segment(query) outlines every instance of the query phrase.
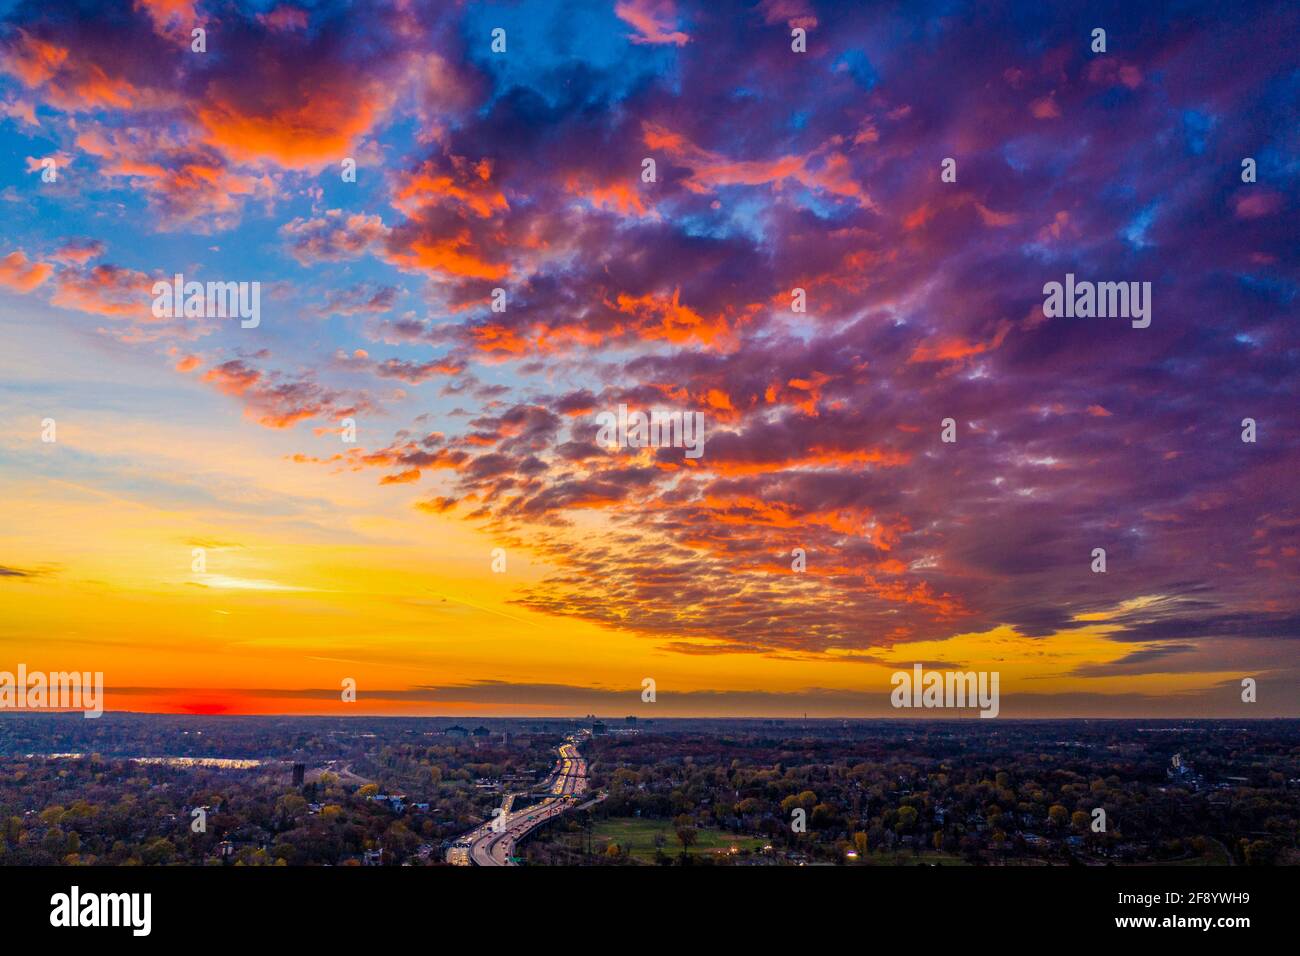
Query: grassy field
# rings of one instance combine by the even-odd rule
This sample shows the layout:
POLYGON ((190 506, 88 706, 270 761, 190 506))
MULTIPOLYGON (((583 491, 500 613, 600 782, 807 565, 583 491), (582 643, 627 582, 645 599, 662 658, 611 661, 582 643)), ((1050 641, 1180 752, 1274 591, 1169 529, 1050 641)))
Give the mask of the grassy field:
MULTIPOLYGON (((603 853, 611 843, 617 844, 631 857, 642 862, 653 862, 656 850, 655 836, 663 837, 663 852, 671 856, 680 854, 681 846, 671 821, 633 818, 614 818, 596 821, 592 832, 593 848, 596 853, 603 853)), ((689 852, 694 855, 727 854, 733 846, 758 852, 766 842, 762 838, 744 836, 713 829, 699 829, 697 839, 689 852)))
POLYGON ((1153 865, 1192 866, 1225 866, 1232 865, 1232 860, 1226 847, 1217 840, 1210 839, 1207 851, 1203 856, 1187 859, 1168 861, 1153 865))
POLYGON ((900 852, 870 852, 864 860, 858 860, 859 864, 873 865, 904 866, 934 865, 943 866, 966 866, 971 865, 960 856, 936 851, 923 851, 916 855, 908 850, 900 852))

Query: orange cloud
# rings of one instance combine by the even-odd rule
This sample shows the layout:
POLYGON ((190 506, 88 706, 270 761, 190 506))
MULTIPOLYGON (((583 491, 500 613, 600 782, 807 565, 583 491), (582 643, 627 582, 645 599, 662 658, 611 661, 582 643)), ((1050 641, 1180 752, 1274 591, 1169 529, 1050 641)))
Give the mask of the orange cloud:
POLYGON ((689 35, 676 29, 676 12, 673 0, 621 0, 615 6, 615 14, 636 29, 637 33, 628 36, 633 44, 669 44, 682 46, 689 42, 689 35))
POLYGON ((467 208, 480 218, 489 218, 497 213, 509 210, 508 201, 500 190, 490 185, 493 164, 487 159, 471 164, 465 157, 452 156, 452 172, 439 171, 432 160, 424 162, 419 170, 405 175, 394 194, 392 204, 410 216, 415 215, 419 208, 429 203, 450 200, 467 208))
POLYGON ((239 163, 270 160, 286 168, 305 169, 342 161, 362 136, 370 131, 390 100, 376 85, 367 86, 345 70, 332 77, 318 73, 306 80, 283 84, 274 76, 258 87, 260 94, 247 105, 215 89, 213 102, 197 110, 204 141, 239 163), (269 90, 277 92, 281 102, 262 100, 269 90))
POLYGON ((1018 221, 1018 216, 1012 213, 1000 213, 990 209, 979 202, 975 202, 976 209, 984 223, 991 227, 1003 227, 1011 225, 1018 221))
POLYGON ((1046 96, 1035 100, 1030 105, 1031 115, 1038 119, 1051 119, 1058 118, 1062 115, 1061 110, 1055 99, 1055 93, 1053 92, 1046 96))
POLYGON ((664 339, 671 342, 682 342, 694 339, 710 345, 728 331, 728 325, 723 313, 711 318, 706 318, 680 301, 680 289, 674 289, 671 299, 665 300, 662 296, 651 293, 636 297, 620 293, 614 305, 619 311, 635 317, 638 321, 638 326, 646 337, 664 339))
POLYGON ((728 459, 719 459, 716 455, 706 460, 702 460, 707 469, 722 475, 733 476, 767 473, 799 468, 832 468, 856 465, 876 465, 884 467, 895 467, 907 464, 911 457, 906 453, 879 448, 835 449, 814 446, 805 454, 780 458, 728 459))
POLYGON ((116 130, 90 128, 78 134, 76 144, 82 151, 101 160, 100 172, 104 175, 130 178, 148 193, 156 208, 173 221, 189 221, 202 216, 216 218, 216 225, 232 225, 240 210, 239 197, 270 193, 270 179, 243 175, 231 171, 217 154, 206 150, 198 151, 173 145, 159 132, 140 129, 116 130))
POLYGON ((144 9, 153 21, 157 29, 161 29, 175 23, 193 23, 197 18, 193 0, 134 0, 135 9, 144 9))
POLYGON ((69 269, 61 271, 55 279, 55 291, 51 299, 51 305, 92 314, 114 317, 136 317, 148 320, 152 318, 149 293, 154 281, 144 273, 103 263, 85 272, 79 272, 69 269))
POLYGON ((405 249, 388 251, 387 260, 397 265, 427 269, 463 277, 491 280, 504 279, 510 274, 509 264, 491 262, 479 256, 473 247, 473 242, 469 230, 461 230, 454 235, 431 238, 419 238, 411 241, 405 249))
POLYGON ((139 87, 120 76, 110 76, 103 66, 74 57, 70 49, 38 38, 20 29, 0 60, 0 68, 16 77, 29 89, 41 88, 43 98, 60 109, 70 112, 86 112, 106 107, 127 110, 159 107, 174 104, 179 100, 174 92, 163 93, 139 87))
POLYGON ((90 239, 79 239, 66 242, 51 257, 63 263, 84 265, 91 259, 96 258, 104 253, 105 247, 101 241, 90 239))
POLYGON ((643 126, 643 138, 648 147, 666 152, 675 163, 691 168, 691 176, 684 184, 688 189, 700 193, 710 193, 720 186, 741 185, 751 186, 769 184, 778 188, 787 180, 792 180, 804 186, 854 200, 863 206, 869 207, 873 204, 856 179, 848 159, 841 152, 815 150, 808 156, 788 155, 766 160, 733 160, 690 143, 685 137, 657 124, 646 122, 643 126))
POLYGON ((0 285, 19 292, 27 293, 38 287, 48 279, 53 271, 53 267, 47 263, 29 261, 23 252, 16 251, 0 260, 0 285))
MULTIPOLYGON (((788 388, 805 394, 790 403, 807 415, 815 417, 818 415, 817 407, 821 397, 822 386, 829 382, 831 377, 820 372, 813 372, 809 379, 803 379, 791 378, 787 384, 788 388)), ((775 392, 769 401, 773 402, 775 398, 775 392)))
POLYGON ((214 384, 219 390, 229 395, 241 396, 261 380, 261 373, 234 360, 211 369, 203 375, 203 381, 214 384))
POLYGON ((1011 329, 1011 323, 1002 320, 998 326, 993 338, 984 342, 970 342, 955 336, 944 336, 939 338, 932 344, 919 344, 908 358, 908 364, 916 363, 956 361, 997 349, 1002 343, 1011 329))
POLYGON ((638 215, 644 216, 648 213, 640 192, 627 182, 614 182, 603 185, 593 185, 571 178, 565 182, 565 191, 585 198, 598 208, 614 211, 624 216, 638 215))
POLYGON ((3 69, 19 78, 28 87, 39 86, 51 80, 63 67, 69 56, 69 49, 39 39, 20 29, 17 33, 17 40, 3 60, 3 69))
POLYGON ((1234 211, 1237 218, 1247 220, 1259 218, 1273 214, 1282 206, 1281 195, 1264 189, 1253 189, 1242 194, 1238 194, 1233 200, 1234 211))

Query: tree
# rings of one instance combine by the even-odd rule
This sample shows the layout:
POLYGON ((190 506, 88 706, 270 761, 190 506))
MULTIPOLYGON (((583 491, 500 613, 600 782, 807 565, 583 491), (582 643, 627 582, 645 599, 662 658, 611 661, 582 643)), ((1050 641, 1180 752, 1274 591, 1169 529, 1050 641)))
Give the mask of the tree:
POLYGON ((47 831, 42 841, 42 848, 47 852, 51 854, 64 855, 66 844, 66 835, 60 828, 56 826, 47 831))
POLYGON ((1276 848, 1266 841, 1258 840, 1247 844, 1244 848, 1244 858, 1247 866, 1268 866, 1273 864, 1276 856, 1276 848))
POLYGON ((175 856, 175 847, 170 841, 164 838, 158 838, 146 845, 141 852, 142 861, 147 865, 165 865, 171 862, 175 856))
POLYGON ((690 847, 697 843, 698 833, 695 827, 678 825, 676 828, 676 835, 683 848, 683 853, 689 852, 690 847))
POLYGON ((280 796, 276 803, 276 815, 288 825, 307 808, 307 803, 305 799, 297 794, 290 793, 280 796))

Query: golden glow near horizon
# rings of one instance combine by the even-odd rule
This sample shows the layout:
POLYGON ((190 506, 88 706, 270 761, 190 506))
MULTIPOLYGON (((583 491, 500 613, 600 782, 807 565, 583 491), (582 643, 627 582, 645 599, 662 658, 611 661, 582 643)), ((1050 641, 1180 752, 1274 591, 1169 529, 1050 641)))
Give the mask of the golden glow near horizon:
MULTIPOLYGON (((1046 715, 1056 694, 1174 696, 1211 687, 1232 675, 1212 670, 1079 679, 1074 669, 1117 661, 1144 645, 1106 641, 1109 617, 1147 601, 1079 617, 1084 626, 1044 638, 1023 638, 1007 627, 935 641, 879 645, 870 653, 882 663, 850 661, 838 653, 679 653, 666 638, 527 609, 515 603, 521 592, 556 571, 521 547, 509 548, 509 574, 492 574, 490 551, 501 543, 462 520, 413 508, 427 492, 376 489, 375 475, 288 463, 280 434, 253 426, 234 412, 196 422, 157 417, 130 426, 92 404, 60 413, 58 443, 46 446, 11 428, 0 447, 10 464, 0 474, 7 509, 1 564, 26 573, 0 579, 0 669, 104 671, 108 709, 211 713, 557 714, 637 711, 642 678, 653 676, 659 688, 656 715, 792 714, 886 716, 890 673, 928 659, 964 669, 1000 670, 1003 696, 1040 695, 1046 715), (357 681, 357 703, 343 704, 338 690, 344 677, 357 681), (203 570, 192 567, 196 547, 204 550, 203 570), (55 474, 26 477, 36 463, 55 474)), ((594 537, 610 530, 599 512, 583 511, 574 523, 580 534, 594 537)))
MULTIPOLYGON (((455 688, 487 680, 526 685, 570 685, 626 693, 630 711, 644 675, 653 674, 666 704, 674 691, 754 691, 776 695, 816 688, 884 698, 891 673, 921 659, 1001 672, 1002 693, 1055 694, 1079 688, 1074 667, 1118 660, 1133 649, 1104 639, 1104 621, 1047 639, 1021 637, 1009 628, 887 648, 877 654, 886 664, 849 664, 835 659, 756 654, 684 655, 663 650, 655 639, 531 611, 510 602, 520 584, 540 580, 546 568, 512 552, 509 576, 490 573, 491 541, 456 521, 428 516, 403 523, 398 515, 371 515, 359 524, 384 541, 365 545, 284 540, 296 536, 288 525, 277 542, 255 527, 234 527, 69 484, 56 489, 10 485, 25 501, 8 528, 8 562, 19 567, 56 566, 57 572, 8 583, 0 592, 3 643, 11 658, 19 648, 29 668, 104 670, 110 709, 241 712, 368 713, 569 713, 576 708, 523 695, 517 705, 501 699, 457 699, 455 688), (357 680, 359 705, 349 708, 323 695, 294 698, 293 692, 332 691, 345 676, 357 680), (444 690, 423 699, 367 698, 367 691, 401 691, 424 687, 444 690), (195 547, 205 549, 205 572, 190 570, 195 547), (130 696, 115 695, 112 689, 130 687, 130 696)), ((1169 694, 1195 689, 1225 675, 1192 673, 1103 678, 1088 682, 1093 692, 1169 694)), ((319 538, 319 528, 299 530, 298 538, 319 538)), ((340 516, 344 530, 359 525, 340 516)))

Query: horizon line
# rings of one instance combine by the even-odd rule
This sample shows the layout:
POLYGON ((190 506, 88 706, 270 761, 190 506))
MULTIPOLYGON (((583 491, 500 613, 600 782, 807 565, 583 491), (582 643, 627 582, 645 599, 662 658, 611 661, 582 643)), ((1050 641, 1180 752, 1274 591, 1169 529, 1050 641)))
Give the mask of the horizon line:
MULTIPOLYGON (((111 714, 143 717, 192 718, 200 719, 233 718, 372 719, 477 721, 490 720, 585 722, 590 719, 625 721, 627 716, 636 716, 637 721, 698 720, 811 722, 815 721, 864 722, 967 722, 981 720, 977 713, 969 716, 946 715, 920 716, 912 714, 904 716, 851 716, 845 715, 797 716, 752 714, 748 715, 673 715, 642 717, 634 715, 608 716, 593 714, 579 716, 480 714, 473 715, 364 713, 360 714, 329 714, 294 712, 256 713, 211 713, 111 710, 106 709, 100 716, 111 714)), ((1055 716, 1022 716, 993 718, 1000 722, 1077 721, 1237 721, 1300 720, 1300 715, 1226 716, 1198 715, 1149 715, 1097 716, 1068 714, 1055 716)), ((0 716, 72 716, 85 713, 79 709, 8 709, 0 709, 0 716)))

